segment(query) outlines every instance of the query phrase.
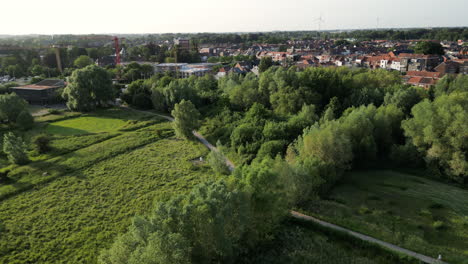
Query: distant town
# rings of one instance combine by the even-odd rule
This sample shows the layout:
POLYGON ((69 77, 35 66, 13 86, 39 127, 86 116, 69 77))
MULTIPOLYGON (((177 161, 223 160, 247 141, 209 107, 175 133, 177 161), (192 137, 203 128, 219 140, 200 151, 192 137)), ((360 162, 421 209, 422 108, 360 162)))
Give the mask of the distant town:
POLYGON ((53 93, 45 91, 49 88, 56 89, 65 85, 66 77, 70 75, 74 69, 93 64, 106 68, 111 73, 115 83, 129 83, 138 79, 146 79, 156 74, 166 74, 176 78, 187 78, 194 76, 214 75, 217 79, 232 73, 245 75, 249 73, 259 75, 259 69, 262 59, 266 65, 277 65, 287 68, 293 66, 300 70, 310 67, 339 67, 377 69, 400 72, 403 82, 428 89, 446 74, 468 74, 468 43, 466 39, 452 39, 467 33, 465 29, 434 29, 427 32, 440 39, 445 31, 459 34, 446 35, 450 40, 412 39, 398 39, 418 36, 419 32, 397 31, 380 31, 348 32, 343 34, 304 32, 297 33, 229 34, 187 35, 183 37, 169 35, 127 36, 122 37, 102 35, 68 36, 3 36, 0 40, 0 84, 22 95, 30 102, 43 103, 51 103, 53 93), (394 35, 388 39, 369 39, 390 36, 389 32, 394 35), (42 84, 42 79, 53 79, 42 84))

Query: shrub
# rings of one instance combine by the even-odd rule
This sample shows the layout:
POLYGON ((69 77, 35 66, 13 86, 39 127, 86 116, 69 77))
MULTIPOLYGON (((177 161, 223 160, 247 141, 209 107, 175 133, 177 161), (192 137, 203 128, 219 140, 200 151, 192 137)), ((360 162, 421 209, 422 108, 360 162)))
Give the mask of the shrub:
POLYGON ((441 204, 439 203, 433 203, 428 207, 431 209, 441 209, 445 207, 441 204))
POLYGON ((57 109, 49 109, 48 112, 49 114, 56 115, 61 114, 61 111, 57 109))
POLYGON ((151 109, 153 105, 152 106, 152 102, 149 96, 143 93, 137 93, 139 94, 135 94, 132 99, 132 105, 138 108, 143 109, 151 109))
POLYGON ((12 133, 10 132, 4 135, 3 151, 8 155, 7 156, 9 161, 16 164, 21 165, 23 165, 29 162, 29 160, 26 151, 27 150, 26 145, 22 139, 21 137, 17 137, 12 133))
POLYGON ((45 134, 41 134, 41 135, 36 136, 33 140, 34 149, 39 153, 42 154, 47 152, 51 150, 50 143, 50 136, 49 136, 45 134))
POLYGON ((438 230, 440 230, 444 228, 445 226, 443 221, 436 221, 432 224, 433 228, 434 228, 438 230))
POLYGON ((18 116, 16 122, 19 127, 24 130, 28 130, 32 128, 34 125, 34 119, 30 113, 26 110, 23 110, 18 116))
POLYGON ((419 215, 424 216, 432 216, 432 214, 429 210, 425 209, 422 209, 419 213, 419 215))
POLYGON ((230 170, 226 163, 226 160, 223 154, 223 153, 220 152, 219 148, 221 145, 218 140, 218 151, 216 151, 212 150, 209 154, 207 158, 208 162, 214 171, 219 174, 226 175, 230 174, 230 170))
POLYGON ((2 183, 8 180, 8 175, 9 171, 0 171, 0 183, 2 183))
POLYGON ((360 206, 359 210, 358 210, 360 214, 369 214, 373 211, 368 208, 369 207, 364 206, 360 206))

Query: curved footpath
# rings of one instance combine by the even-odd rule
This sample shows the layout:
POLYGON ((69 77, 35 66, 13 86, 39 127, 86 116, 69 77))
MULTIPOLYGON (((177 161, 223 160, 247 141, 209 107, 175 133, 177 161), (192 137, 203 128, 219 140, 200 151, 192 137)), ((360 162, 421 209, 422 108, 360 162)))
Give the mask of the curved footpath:
POLYGON ((435 264, 448 264, 448 263, 414 252, 380 240, 374 238, 336 225, 323 221, 311 216, 305 215, 295 211, 291 211, 291 214, 294 218, 311 222, 313 222, 327 228, 342 232, 359 239, 376 244, 392 251, 407 255, 424 262, 424 263, 435 264))
MULTIPOLYGON (((373 243, 390 250, 394 252, 400 253, 414 258, 419 260, 425 263, 432 264, 449 264, 440 260, 417 253, 383 241, 342 227, 338 226, 334 224, 323 221, 311 216, 305 215, 295 211, 290 211, 292 217, 298 219, 315 223, 327 228, 337 231, 345 233, 353 237, 369 242, 373 243)), ((206 140, 202 135, 195 131, 193 131, 193 135, 203 144, 209 149, 213 151, 218 151, 218 149, 206 140)), ((154 113, 154 112, 138 110, 128 107, 124 107, 132 110, 144 113, 149 113, 163 118, 170 121, 174 121, 174 118, 164 115, 154 113)), ((231 171, 233 171, 235 167, 233 163, 230 160, 226 159, 226 163, 231 171)))

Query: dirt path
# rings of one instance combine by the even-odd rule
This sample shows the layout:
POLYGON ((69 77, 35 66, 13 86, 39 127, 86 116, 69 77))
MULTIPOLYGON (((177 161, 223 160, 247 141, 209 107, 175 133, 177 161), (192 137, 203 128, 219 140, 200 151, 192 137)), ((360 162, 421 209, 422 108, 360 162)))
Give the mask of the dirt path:
POLYGON ((347 234, 356 238, 376 244, 395 252, 410 256, 426 263, 433 264, 447 264, 446 262, 411 251, 397 246, 374 238, 366 235, 361 234, 345 228, 329 223, 318 219, 311 216, 305 215, 295 211, 291 211, 291 214, 294 218, 303 220, 313 222, 327 228, 346 233, 347 234))
MULTIPOLYGON (((377 239, 369 236, 364 235, 342 227, 320 220, 311 216, 305 215, 295 211, 290 211, 292 217, 299 219, 316 223, 324 227, 338 231, 343 232, 356 238, 376 244, 377 244, 392 251, 396 252, 413 257, 425 263, 434 264, 448 264, 448 263, 408 250, 386 242, 377 239)), ((213 151, 220 151, 205 139, 202 135, 195 131, 193 131, 193 135, 203 144, 209 149, 213 151)), ((145 111, 129 108, 129 109, 140 112, 145 113, 149 113, 163 118, 170 121, 174 121, 174 118, 166 115, 157 114, 149 111, 145 111)), ((233 171, 235 167, 231 161, 226 158, 226 163, 231 171, 233 171)))

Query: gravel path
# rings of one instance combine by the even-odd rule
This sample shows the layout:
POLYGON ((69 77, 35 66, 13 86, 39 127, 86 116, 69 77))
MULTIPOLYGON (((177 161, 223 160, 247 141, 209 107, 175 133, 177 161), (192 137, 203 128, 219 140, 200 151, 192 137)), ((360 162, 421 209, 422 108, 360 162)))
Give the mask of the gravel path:
POLYGON ((411 251, 397 246, 374 238, 366 235, 361 234, 345 228, 329 223, 318 219, 311 216, 305 215, 295 211, 291 211, 291 215, 295 218, 316 223, 324 227, 345 233, 356 238, 376 244, 395 252, 410 256, 426 263, 433 264, 447 264, 446 262, 411 251))

